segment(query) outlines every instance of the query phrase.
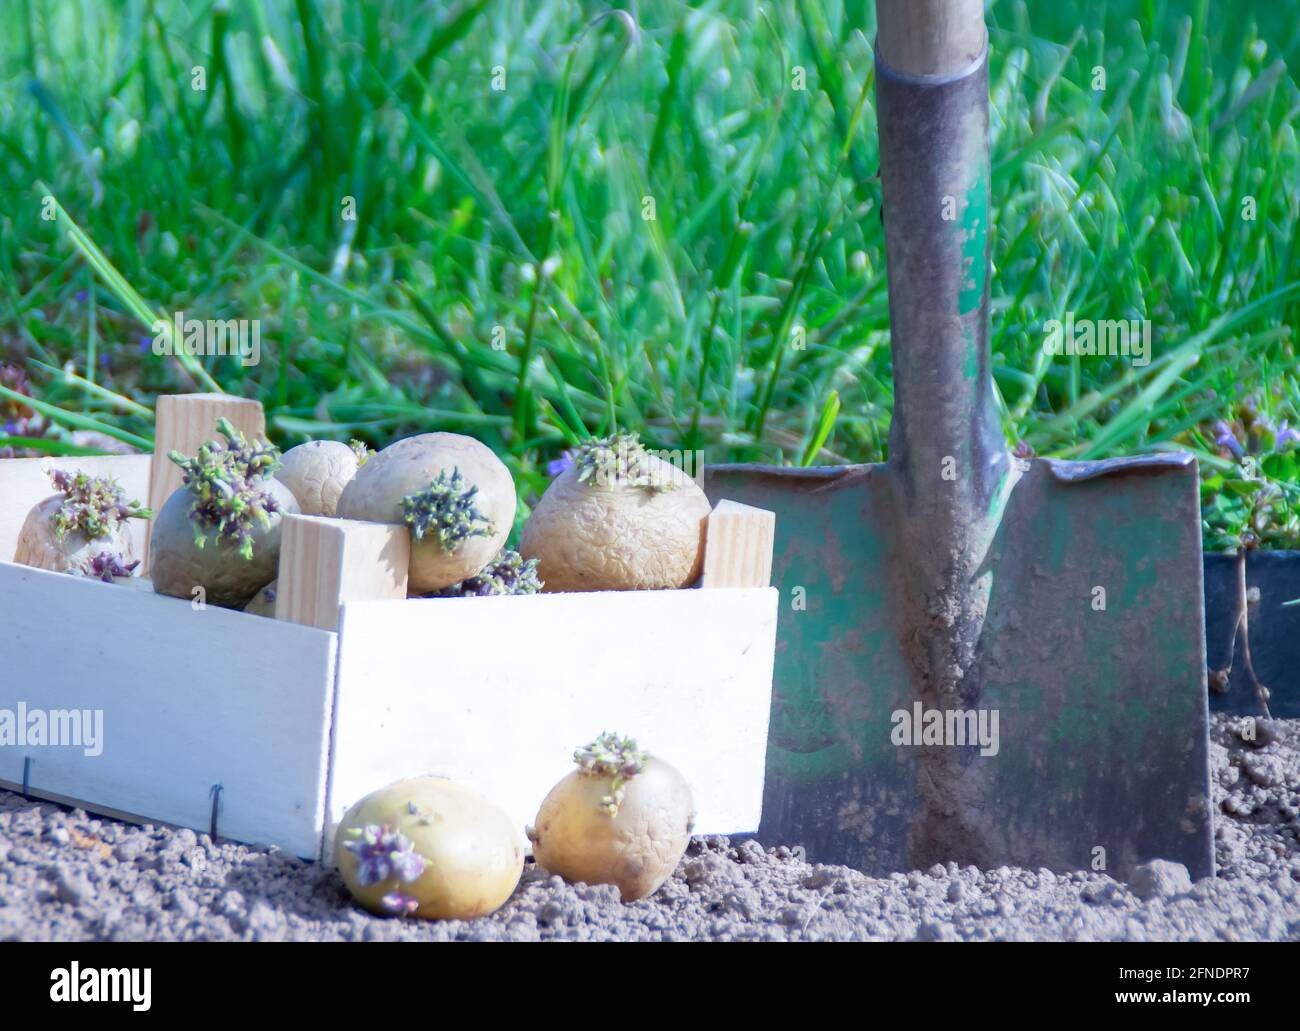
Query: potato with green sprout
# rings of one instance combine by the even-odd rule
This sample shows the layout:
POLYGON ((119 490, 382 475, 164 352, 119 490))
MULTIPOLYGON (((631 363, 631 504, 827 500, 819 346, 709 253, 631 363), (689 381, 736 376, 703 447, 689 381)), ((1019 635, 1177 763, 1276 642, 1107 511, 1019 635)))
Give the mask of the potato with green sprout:
POLYGON ((689 785, 675 768, 637 748, 635 740, 607 733, 574 753, 578 768, 558 783, 543 800, 533 827, 528 830, 537 865, 572 882, 616 884, 625 902, 645 897, 656 891, 675 869, 685 851, 694 822, 694 804, 689 785))
POLYGON ((400 440, 369 457, 340 495, 336 515, 344 519, 407 525, 412 537, 407 589, 414 595, 445 589, 476 575, 498 555, 513 525, 517 495, 509 471, 490 449, 472 437, 437 431, 400 440))
POLYGON ((451 586, 431 593, 429 597, 480 597, 536 594, 541 591, 544 585, 537 576, 535 560, 524 560, 516 551, 506 548, 494 560, 472 577, 451 586))
POLYGON ((153 514, 137 502, 128 500, 116 480, 53 469, 48 473, 57 493, 39 503, 29 513, 20 531, 14 556, 16 563, 59 572, 68 572, 111 580, 116 575, 129 576, 137 564, 128 519, 148 519, 153 514), (114 569, 125 570, 120 575, 114 569))
POLYGON ((149 568, 156 592, 188 599, 201 596, 207 604, 242 609, 260 589, 277 577, 282 517, 286 513, 298 513, 299 506, 291 490, 272 476, 279 462, 279 450, 265 442, 249 441, 224 418, 217 424, 221 438, 203 444, 192 459, 173 451, 169 457, 181 468, 183 485, 166 500, 155 519, 151 535, 149 568))
POLYGON ((478 793, 442 778, 424 777, 400 781, 368 795, 349 809, 336 833, 335 858, 346 886, 360 904, 380 915, 416 916, 428 919, 472 919, 495 911, 511 896, 521 876, 524 859, 524 842, 506 814, 478 793))
POLYGON ((692 586, 701 570, 706 519, 711 507, 699 486, 682 471, 645 450, 635 433, 585 441, 578 449, 573 464, 556 476, 524 525, 519 551, 525 558, 537 560, 539 572, 548 592, 673 589, 692 586))

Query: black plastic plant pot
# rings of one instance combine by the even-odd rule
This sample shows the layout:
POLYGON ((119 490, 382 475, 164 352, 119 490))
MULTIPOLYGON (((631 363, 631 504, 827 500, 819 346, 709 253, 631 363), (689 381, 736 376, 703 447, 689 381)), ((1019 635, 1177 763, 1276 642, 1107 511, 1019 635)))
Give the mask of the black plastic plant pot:
MULTIPOLYGON (((1249 602, 1247 609, 1250 651, 1256 676, 1270 691, 1269 707, 1274 718, 1300 718, 1300 551, 1249 551, 1246 563, 1246 584, 1252 598, 1257 588, 1258 599, 1249 602)), ((1234 554, 1208 553, 1204 556, 1204 581, 1206 612, 1207 657, 1209 670, 1219 670, 1228 662, 1238 608, 1237 558, 1234 554)), ((1246 666, 1242 640, 1238 634, 1232 656, 1232 671, 1225 690, 1209 689, 1210 710, 1245 715, 1263 715, 1246 666)))

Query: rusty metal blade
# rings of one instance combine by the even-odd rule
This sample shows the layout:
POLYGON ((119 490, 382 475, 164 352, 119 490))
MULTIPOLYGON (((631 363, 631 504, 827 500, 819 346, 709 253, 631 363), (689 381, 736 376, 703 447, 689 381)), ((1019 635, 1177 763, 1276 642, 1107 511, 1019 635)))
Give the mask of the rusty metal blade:
POLYGON ((978 745, 920 747, 895 743, 899 712, 914 713, 919 696, 909 656, 914 588, 892 470, 883 465, 804 470, 756 466, 710 466, 704 483, 712 500, 730 498, 777 512, 775 580, 782 599, 761 840, 803 846, 814 861, 845 863, 876 874, 945 862, 1105 870, 1119 877, 1152 857, 1182 861, 1196 878, 1213 872, 1197 469, 1190 456, 1174 455, 1080 464, 1039 460, 1024 464, 981 571, 993 585, 969 683, 979 685, 975 705, 998 718, 998 752, 982 756, 978 745), (935 797, 934 763, 961 763, 960 800, 935 797))

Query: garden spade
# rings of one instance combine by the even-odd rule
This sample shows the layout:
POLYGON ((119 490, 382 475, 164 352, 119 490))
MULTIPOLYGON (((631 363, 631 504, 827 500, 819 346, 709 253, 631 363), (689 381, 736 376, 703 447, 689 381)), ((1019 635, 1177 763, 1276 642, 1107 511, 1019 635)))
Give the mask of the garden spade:
POLYGON ((1023 459, 1009 452, 996 410, 989 343, 989 193, 987 39, 980 0, 879 0, 876 86, 895 397, 888 458, 884 464, 802 469, 744 465, 708 468, 708 493, 776 511, 775 583, 782 597, 761 840, 804 846, 811 861, 846 863, 875 874, 942 863, 1103 870, 1124 879, 1138 863, 1159 858, 1185 863, 1194 878, 1213 873, 1197 467, 1191 455, 1169 454, 1088 462, 1023 459))

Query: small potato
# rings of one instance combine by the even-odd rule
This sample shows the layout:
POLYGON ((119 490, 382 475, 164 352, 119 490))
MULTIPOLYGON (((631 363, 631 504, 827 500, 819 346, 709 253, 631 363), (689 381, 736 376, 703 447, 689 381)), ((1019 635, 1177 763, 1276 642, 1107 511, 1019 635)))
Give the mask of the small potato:
POLYGON ((476 792, 445 779, 426 777, 400 781, 368 795, 349 810, 336 832, 335 858, 345 883, 360 904, 379 915, 411 914, 428 919, 470 919, 496 911, 511 895, 520 879, 525 850, 521 835, 505 813, 476 792))
POLYGON ((530 833, 537 865, 572 882, 616 884, 625 902, 645 897, 656 891, 672 873, 686 850, 694 820, 694 804, 689 787, 679 772, 666 762, 636 751, 634 743, 606 735, 575 756, 581 766, 590 755, 620 755, 614 762, 590 760, 558 783, 544 799, 530 833))
POLYGON ((358 455, 352 447, 337 441, 319 440, 298 445, 283 454, 280 467, 275 471, 275 478, 285 484, 294 495, 303 515, 321 515, 331 517, 335 515, 339 498, 343 490, 356 474, 359 466, 358 455))

